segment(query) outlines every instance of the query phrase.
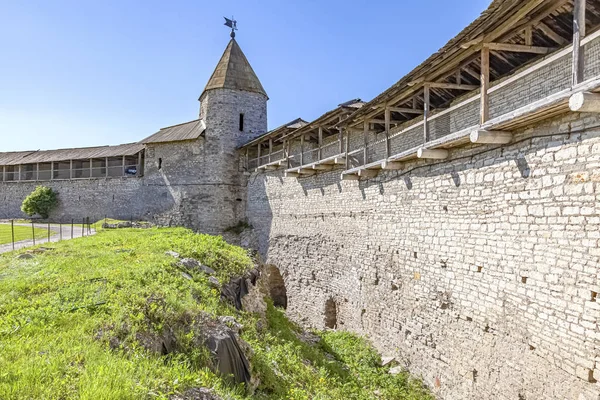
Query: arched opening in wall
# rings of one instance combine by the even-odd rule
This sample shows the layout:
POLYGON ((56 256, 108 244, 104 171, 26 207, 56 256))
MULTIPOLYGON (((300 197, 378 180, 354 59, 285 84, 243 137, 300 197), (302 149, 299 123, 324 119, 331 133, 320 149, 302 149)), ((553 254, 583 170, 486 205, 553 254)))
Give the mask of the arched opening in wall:
POLYGON ((335 329, 337 326, 337 306, 333 298, 329 298, 325 303, 324 316, 324 324, 326 328, 335 329))
POLYGON ((286 309, 287 307, 287 293, 284 280, 278 268, 272 265, 268 265, 266 269, 267 279, 267 283, 269 294, 273 301, 274 306, 279 307, 286 309))

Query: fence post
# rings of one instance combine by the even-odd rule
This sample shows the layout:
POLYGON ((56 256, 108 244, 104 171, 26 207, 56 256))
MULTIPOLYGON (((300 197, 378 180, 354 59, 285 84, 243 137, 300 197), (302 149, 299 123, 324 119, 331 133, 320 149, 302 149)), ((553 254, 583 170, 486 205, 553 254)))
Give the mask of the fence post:
POLYGON ((15 248, 15 243, 14 226, 14 220, 11 220, 11 227, 12 245, 12 249, 14 252, 15 248))
POLYGON ((32 234, 33 245, 35 245, 35 235, 34 224, 33 220, 31 220, 32 234))

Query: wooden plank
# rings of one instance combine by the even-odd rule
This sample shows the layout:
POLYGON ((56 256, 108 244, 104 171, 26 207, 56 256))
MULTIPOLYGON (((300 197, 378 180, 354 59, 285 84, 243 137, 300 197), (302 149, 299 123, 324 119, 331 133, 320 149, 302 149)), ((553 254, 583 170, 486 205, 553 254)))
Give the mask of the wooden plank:
POLYGON ((475 90, 479 88, 477 85, 455 84, 456 83, 431 82, 427 82, 424 84, 430 87, 430 88, 451 89, 460 90, 464 90, 468 91, 475 90))
POLYGON ((481 85, 480 104, 480 123, 486 122, 489 118, 489 93, 488 93, 490 81, 489 74, 490 52, 489 48, 484 46, 481 50, 481 74, 480 81, 481 85))
POLYGON ((527 26, 524 30, 525 44, 527 46, 533 46, 533 31, 531 26, 527 26))
POLYGON ((499 131, 478 130, 471 131, 470 136, 470 140, 472 143, 485 144, 506 144, 511 142, 513 138, 511 132, 499 131))
POLYGON ((273 141, 272 138, 269 138, 269 148, 268 161, 269 163, 273 160, 272 159, 273 141))
POLYGON ((368 120, 365 119, 363 123, 363 128, 364 126, 363 133, 363 138, 364 146, 363 155, 364 159, 363 161, 363 165, 366 165, 367 161, 368 151, 367 142, 368 138, 367 137, 367 133, 369 129, 369 124, 368 120))
POLYGON ((419 148, 417 152, 417 157, 421 159, 446 159, 450 153, 446 150, 442 149, 429 149, 419 148))
POLYGON ((586 34, 585 18, 586 10, 586 4, 585 0, 574 0, 573 21, 573 48, 572 81, 573 85, 583 82, 584 76, 584 49, 581 44, 581 40, 586 34))
POLYGON ((548 47, 537 46, 527 45, 511 44, 505 43, 485 43, 483 47, 487 47, 491 50, 513 52, 520 52, 545 55, 550 53, 556 50, 556 48, 548 47))
POLYGON ((569 106, 572 111, 577 112, 581 112, 600 113, 600 94, 587 92, 580 92, 572 95, 569 100, 569 106))
POLYGON ((321 160, 322 156, 322 152, 323 136, 323 130, 322 126, 319 126, 318 129, 318 155, 317 153, 318 160, 321 160))
POLYGON ((387 161, 383 161, 382 165, 381 163, 381 168, 384 170, 398 170, 402 169, 402 164, 401 162, 387 161))
POLYGON ((345 152, 345 169, 349 169, 349 148, 350 130, 348 129, 346 129, 346 133, 345 152))
POLYGON ((430 89, 428 85, 424 85, 424 117, 423 119, 424 123, 424 127, 423 134, 424 142, 425 144, 428 140, 428 117, 430 110, 430 89))
POLYGON ((415 108, 397 107, 388 107, 388 109, 392 112, 404 113, 409 114, 414 114, 423 115, 424 111, 415 108))
POLYGON ((547 25, 544 23, 540 22, 537 26, 538 30, 539 29, 547 36, 552 40, 561 46, 568 44, 568 41, 558 34, 547 25))
POLYGON ((389 135, 390 125, 391 113, 389 107, 386 107, 384 115, 385 121, 384 127, 385 131, 386 148, 385 149, 385 158, 387 159, 390 155, 390 144, 389 135))

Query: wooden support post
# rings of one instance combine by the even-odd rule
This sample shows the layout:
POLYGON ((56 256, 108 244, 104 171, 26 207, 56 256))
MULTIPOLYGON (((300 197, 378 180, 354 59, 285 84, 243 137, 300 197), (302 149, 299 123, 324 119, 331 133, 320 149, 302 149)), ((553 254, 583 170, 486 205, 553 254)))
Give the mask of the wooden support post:
POLYGON ((273 143, 272 138, 269 138, 269 148, 268 161, 269 163, 272 162, 272 155, 273 143))
MULTIPOLYGON (((338 127, 338 148, 338 154, 341 154, 343 151, 343 135, 342 128, 340 127, 338 127)), ((341 118, 340 119, 341 121, 341 118)))
POLYGON ((73 160, 68 161, 70 162, 70 168, 69 175, 69 179, 73 179, 73 160))
POLYGON ((428 117, 430 110, 430 88, 427 84, 424 87, 424 131, 423 135, 424 139, 424 143, 427 143, 429 134, 428 131, 428 117))
POLYGON ((260 165, 261 167, 261 143, 258 143, 257 152, 257 169, 260 165))
POLYGON ((54 168, 54 162, 49 163, 51 164, 50 167, 51 165, 50 172, 50 180, 53 180, 54 178, 54 172, 53 174, 54 168))
POLYGON ((369 124, 368 120, 365 119, 363 123, 363 140, 364 144, 363 155, 363 165, 367 165, 368 150, 368 146, 367 148, 368 143, 368 139, 367 135, 369 130, 369 124))
POLYGON ((319 162, 322 158, 322 153, 323 135, 323 130, 321 126, 319 126, 318 129, 318 154, 317 154, 319 162))
POLYGON ((386 105, 385 112, 385 124, 384 122, 385 130, 385 136, 386 142, 385 157, 386 159, 390 157, 390 143, 389 136, 390 124, 391 114, 390 110, 386 105))
POLYGON ((36 167, 35 180, 38 181, 39 179, 39 163, 36 163, 36 167))
POLYGON ((448 156, 448 151, 443 149, 429 149, 419 148, 417 152, 417 157, 421 159, 446 159, 448 156))
POLYGON ((533 44, 533 35, 532 26, 527 26, 524 31, 525 41, 525 45, 528 46, 532 46, 533 44))
POLYGON ((3 166, 2 169, 2 180, 3 182, 6 181, 6 166, 3 166))
POLYGON ((571 110, 575 112, 583 112, 600 113, 600 94, 595 93, 583 92, 572 95, 569 101, 569 105, 571 110))
POLYGON ((301 137, 300 155, 300 164, 301 166, 304 165, 304 143, 305 137, 304 139, 304 134, 302 134, 301 137))
MULTIPOLYGON (((125 156, 122 156, 122 176, 125 176, 125 156)), ((92 160, 90 160, 90 173, 91 171, 91 166, 92 160)))
POLYGON ((574 0, 573 21, 573 55, 572 59, 573 63, 572 68, 572 74, 573 78, 572 81, 574 86, 584 81, 584 49, 581 45, 581 40, 586 36, 586 27, 585 23, 586 19, 585 15, 586 13, 586 0, 574 0))
POLYGON ((286 161, 287 163, 287 168, 290 168, 290 161, 291 163, 290 157, 291 145, 291 141, 289 140, 286 141, 287 149, 286 161))
POLYGON ((345 150, 345 169, 348 170, 349 168, 350 163, 349 156, 349 145, 350 133, 350 129, 346 129, 346 133, 345 150))
POLYGON ((475 130, 470 133, 470 140, 472 143, 487 144, 506 144, 511 142, 513 138, 512 134, 510 132, 498 131, 475 130))
MULTIPOLYGON (((138 154, 138 158, 136 170, 136 176, 141 176, 142 170, 142 152, 141 150, 138 154)), ((105 173, 106 171, 106 162, 105 164, 105 173)), ((247 154, 247 148, 246 150, 246 156, 247 154)))
POLYGON ((22 166, 20 163, 18 166, 18 180, 21 181, 22 179, 22 166))
MULTIPOLYGON (((90 158, 89 162, 90 162, 89 172, 90 174, 90 178, 94 177, 93 176, 93 159, 90 158)), ((123 177, 125 174, 125 156, 123 156, 123 177)))
POLYGON ((488 92, 489 88, 489 71, 490 55, 490 51, 489 47, 483 46, 481 50, 481 75, 480 80, 481 84, 480 107, 480 124, 486 123, 489 118, 489 96, 488 92))

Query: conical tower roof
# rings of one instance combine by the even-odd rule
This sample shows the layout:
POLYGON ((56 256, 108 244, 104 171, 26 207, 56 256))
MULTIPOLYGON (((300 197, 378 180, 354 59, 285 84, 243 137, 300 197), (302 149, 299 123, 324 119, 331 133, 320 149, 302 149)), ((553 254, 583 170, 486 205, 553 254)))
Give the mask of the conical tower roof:
POLYGON ((206 86, 202 94, 211 89, 225 88, 230 89, 247 91, 259 93, 267 96, 267 95, 262 85, 235 39, 232 38, 229 43, 206 86))

